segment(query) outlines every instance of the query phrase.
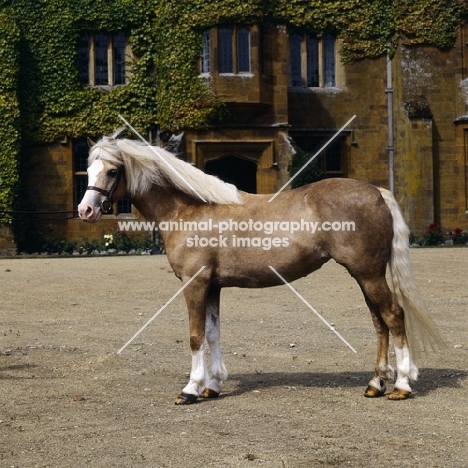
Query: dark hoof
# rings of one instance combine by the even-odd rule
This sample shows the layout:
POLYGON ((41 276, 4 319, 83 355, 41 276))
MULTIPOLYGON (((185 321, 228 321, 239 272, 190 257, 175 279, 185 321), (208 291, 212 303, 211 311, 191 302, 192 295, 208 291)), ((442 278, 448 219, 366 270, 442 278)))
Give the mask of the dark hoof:
POLYGON ((175 402, 176 405, 187 405, 192 404, 196 401, 198 397, 195 395, 182 392, 176 399, 175 402))
POLYGON ((398 400, 403 400, 408 399, 412 392, 403 390, 397 388, 393 388, 395 389, 388 395, 388 399, 391 400, 397 401, 398 400))
POLYGON ((386 389, 385 384, 384 386, 381 382, 382 388, 381 390, 369 385, 366 389, 364 395, 365 397, 370 398, 375 398, 383 396, 385 393, 386 389))
POLYGON ((219 393, 209 388, 205 388, 201 396, 203 398, 217 398, 219 395, 219 393))

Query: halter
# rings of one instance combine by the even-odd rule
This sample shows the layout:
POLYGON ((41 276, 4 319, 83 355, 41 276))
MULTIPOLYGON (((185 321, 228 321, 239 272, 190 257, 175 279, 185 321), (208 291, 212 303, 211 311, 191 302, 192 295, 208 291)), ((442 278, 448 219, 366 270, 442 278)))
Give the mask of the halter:
POLYGON ((116 177, 114 182, 109 191, 98 187, 92 186, 88 186, 86 190, 91 190, 96 191, 100 193, 106 197, 101 203, 101 209, 104 214, 113 214, 112 198, 115 192, 120 181, 121 176, 124 168, 120 165, 117 169, 116 177))

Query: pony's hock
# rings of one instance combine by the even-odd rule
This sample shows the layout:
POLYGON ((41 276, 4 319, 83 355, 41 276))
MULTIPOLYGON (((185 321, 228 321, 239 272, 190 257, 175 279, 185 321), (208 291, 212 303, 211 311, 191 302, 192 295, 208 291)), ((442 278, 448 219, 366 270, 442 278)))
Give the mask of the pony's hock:
MULTIPOLYGON (((188 310, 192 367, 189 381, 176 400, 176 404, 191 404, 199 397, 214 397, 220 394, 222 386, 228 375, 220 349, 220 291, 225 287, 260 288, 285 284, 268 266, 273 267, 288 283, 317 270, 331 258, 342 265, 358 283, 369 308, 378 339, 375 372, 365 392, 366 397, 379 397, 386 393, 385 382, 393 379, 393 371, 388 362, 390 332, 394 341, 397 375, 393 392, 387 397, 392 400, 406 399, 412 393, 410 382, 417 379, 418 372, 411 355, 443 343, 420 295, 410 267, 408 238, 409 232, 396 201, 389 191, 353 179, 328 179, 293 190, 280 193, 269 203, 270 195, 255 195, 238 191, 235 187, 206 174, 162 149, 126 139, 102 138, 90 151, 88 174, 90 186, 78 207, 79 215, 84 221, 97 222, 107 204, 128 196, 146 220, 157 222, 182 219, 199 223, 211 219, 215 224, 230 219, 240 222, 245 220, 298 222, 303 219, 313 222, 354 221, 355 230, 318 230, 314 233, 302 231, 288 233, 288 246, 267 250, 250 243, 244 247, 208 245, 204 247, 190 247, 186 240, 199 234, 193 230, 160 231, 166 250, 168 260, 176 275, 184 284, 183 290, 188 310), (204 351, 205 341, 211 350, 211 370, 206 367, 204 351), (388 267, 392 286, 391 291, 385 276, 388 267)), ((258 232, 243 232, 245 238, 258 237, 258 232)))

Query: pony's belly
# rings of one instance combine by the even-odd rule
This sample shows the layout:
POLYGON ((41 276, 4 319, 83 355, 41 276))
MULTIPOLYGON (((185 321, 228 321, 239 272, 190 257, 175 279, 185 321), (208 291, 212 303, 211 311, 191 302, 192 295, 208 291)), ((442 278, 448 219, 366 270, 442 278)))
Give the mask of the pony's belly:
POLYGON ((330 256, 305 256, 300 260, 296 257, 285 258, 281 256, 270 256, 258 258, 253 255, 247 255, 241 259, 232 258, 228 263, 220 261, 217 268, 213 280, 221 287, 259 288, 276 286, 291 282, 303 277, 318 269, 329 260, 330 256))

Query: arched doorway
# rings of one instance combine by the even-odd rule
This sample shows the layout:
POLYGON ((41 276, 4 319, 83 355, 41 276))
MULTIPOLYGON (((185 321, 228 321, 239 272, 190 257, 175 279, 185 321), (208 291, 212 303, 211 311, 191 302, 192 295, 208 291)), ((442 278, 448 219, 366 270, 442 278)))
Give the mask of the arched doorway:
POLYGON ((257 193, 257 166, 255 162, 245 159, 232 156, 228 156, 209 161, 205 165, 205 173, 216 176, 220 179, 234 185, 240 190, 251 193, 257 193))

